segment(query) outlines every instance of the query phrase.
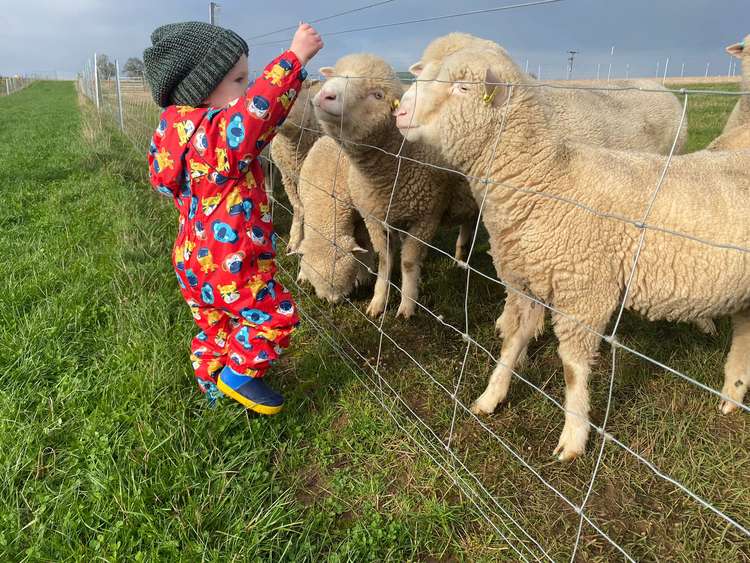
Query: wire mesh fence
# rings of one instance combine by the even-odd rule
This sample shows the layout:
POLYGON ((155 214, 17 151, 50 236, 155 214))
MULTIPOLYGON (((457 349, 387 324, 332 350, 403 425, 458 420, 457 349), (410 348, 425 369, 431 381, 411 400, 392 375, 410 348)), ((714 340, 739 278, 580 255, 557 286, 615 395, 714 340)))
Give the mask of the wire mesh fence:
POLYGON ((11 77, 0 77, 0 95, 5 96, 10 95, 23 89, 33 82, 36 78, 18 75, 11 77))
MULTIPOLYGON (((279 259, 279 270, 285 284, 297 289, 301 316, 344 361, 390 418, 444 471, 463 499, 470 503, 512 552, 510 560, 585 560, 750 559, 750 493, 740 485, 750 461, 746 405, 720 391, 722 358, 729 344, 729 326, 719 323, 719 336, 707 336, 688 326, 659 325, 656 330, 625 310, 645 243, 651 232, 679 239, 703 252, 748 253, 750 241, 712 240, 704 235, 650 222, 652 210, 674 161, 679 134, 687 127, 690 107, 715 97, 734 102, 741 93, 732 91, 611 86, 605 83, 526 82, 502 84, 511 90, 504 110, 523 89, 647 93, 680 97, 683 106, 670 152, 663 157, 661 172, 644 191, 651 195, 638 217, 547 192, 540 186, 514 184, 408 156, 399 148, 357 142, 329 132, 343 155, 345 144, 379 152, 391 159, 391 202, 403 162, 450 173, 480 188, 475 194, 481 216, 489 193, 504 191, 556 202, 568 211, 625 226, 634 231, 635 250, 624 268, 624 290, 606 331, 496 271, 487 233, 479 219, 473 227, 467 257, 456 257, 451 250, 454 231, 444 230, 428 241, 389 219, 391 204, 381 213, 367 212, 336 192, 337 171, 329 178, 295 176, 296 182, 331 199, 326 211, 334 217, 347 211, 381 227, 387 237, 387 253, 408 239, 417 243, 427 256, 422 277, 425 292, 413 301, 419 315, 408 321, 396 319, 387 304, 405 288, 380 272, 386 291, 386 310, 373 317, 364 310, 378 273, 373 264, 341 243, 346 233, 315 232, 331 247, 334 265, 338 256, 351 256, 370 279, 332 304, 318 298, 302 270, 306 269, 334 286, 333 274, 299 253, 279 259), (606 350, 592 374, 592 419, 561 400, 556 342, 548 326, 536 345, 529 345, 527 364, 511 361, 495 335, 496 317, 511 304, 550 313, 602 341, 606 350), (570 466, 547 460, 563 417, 567 423, 593 430, 587 453, 570 466), (494 366, 514 382, 509 406, 488 418, 471 406, 494 366), (738 411, 732 417, 721 416, 715 407, 718 400, 738 411)), ((160 113, 142 81, 99 77, 94 59, 79 76, 79 89, 145 154, 160 113)), ((274 196, 274 219, 284 248, 294 210, 280 189, 279 173, 267 151, 259 157, 268 165, 268 188, 274 196)), ((297 126, 297 148, 304 137, 324 137, 321 127, 306 127, 304 116, 297 126)), ((495 133, 494 150, 503 143, 503 120, 495 133)), ((347 86, 358 78, 346 76, 347 86)))

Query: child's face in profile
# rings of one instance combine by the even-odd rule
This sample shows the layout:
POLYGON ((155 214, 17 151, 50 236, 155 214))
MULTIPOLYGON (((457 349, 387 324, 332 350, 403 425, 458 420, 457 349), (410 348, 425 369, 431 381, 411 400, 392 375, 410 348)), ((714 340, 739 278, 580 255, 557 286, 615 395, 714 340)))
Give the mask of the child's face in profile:
POLYGON ((223 107, 231 101, 243 95, 248 87, 248 59, 246 55, 242 55, 232 69, 226 75, 222 81, 211 93, 204 101, 203 105, 214 107, 223 107))

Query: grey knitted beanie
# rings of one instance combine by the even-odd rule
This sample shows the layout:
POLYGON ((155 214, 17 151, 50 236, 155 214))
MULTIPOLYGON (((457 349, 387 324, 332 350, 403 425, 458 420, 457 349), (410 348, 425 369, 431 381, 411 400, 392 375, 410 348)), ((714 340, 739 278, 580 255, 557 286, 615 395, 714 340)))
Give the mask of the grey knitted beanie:
POLYGON ((145 76, 150 86, 154 101, 162 108, 173 104, 181 105, 198 106, 216 87, 243 54, 248 55, 248 47, 245 41, 233 31, 203 22, 184 22, 165 25, 158 28, 151 35, 152 46, 144 51, 145 76))

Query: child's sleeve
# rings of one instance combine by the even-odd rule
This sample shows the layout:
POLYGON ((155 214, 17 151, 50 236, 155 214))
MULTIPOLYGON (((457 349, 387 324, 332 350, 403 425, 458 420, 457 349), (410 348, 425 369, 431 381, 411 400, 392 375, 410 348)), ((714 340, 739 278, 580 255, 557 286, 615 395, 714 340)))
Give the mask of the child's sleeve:
POLYGON ((244 96, 239 98, 232 104, 223 108, 209 110, 206 122, 206 139, 209 150, 205 154, 206 161, 220 174, 231 176, 243 171, 252 159, 256 158, 267 144, 271 141, 277 129, 283 122, 288 114, 307 75, 296 55, 290 51, 286 51, 269 64, 263 72, 247 90, 244 96))

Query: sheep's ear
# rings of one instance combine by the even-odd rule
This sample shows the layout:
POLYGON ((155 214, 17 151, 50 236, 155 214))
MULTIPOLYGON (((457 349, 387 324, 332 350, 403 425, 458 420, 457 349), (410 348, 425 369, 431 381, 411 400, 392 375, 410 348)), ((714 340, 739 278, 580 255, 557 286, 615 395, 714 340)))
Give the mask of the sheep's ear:
POLYGON ((333 67, 327 66, 329 67, 322 67, 319 69, 319 73, 323 76, 327 78, 329 78, 335 74, 335 71, 333 67))
POLYGON ((508 94, 508 86, 504 84, 499 83, 503 81, 488 67, 485 72, 484 85, 484 93, 483 100, 486 104, 491 105, 498 106, 506 102, 508 94))
POLYGON ((731 55, 739 58, 741 57, 744 49, 744 42, 739 42, 726 47, 726 52, 731 55))
POLYGON ((369 251, 359 246, 357 246, 355 245, 352 249, 352 253, 366 253, 369 251))
POLYGON ((423 69, 423 65, 422 61, 417 61, 419 62, 415 63, 409 67, 409 71, 413 76, 418 77, 421 73, 423 69))

